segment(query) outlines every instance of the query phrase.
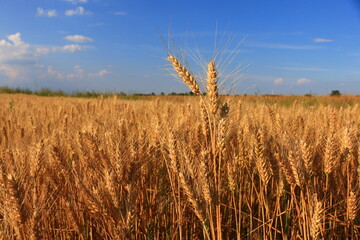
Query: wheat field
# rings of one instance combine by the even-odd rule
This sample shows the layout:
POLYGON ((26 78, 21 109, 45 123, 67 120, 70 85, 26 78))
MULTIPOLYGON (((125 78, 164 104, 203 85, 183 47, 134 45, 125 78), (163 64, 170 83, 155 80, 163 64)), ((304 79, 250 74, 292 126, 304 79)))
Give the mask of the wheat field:
POLYGON ((360 106, 360 97, 294 97, 224 97, 218 93, 217 75, 214 62, 208 64, 206 95, 202 95, 195 79, 176 59, 168 57, 175 70, 196 96, 186 97, 149 97, 134 101, 115 98, 84 99, 0 94, 0 239, 219 239, 360 239, 359 197, 360 183, 360 106))

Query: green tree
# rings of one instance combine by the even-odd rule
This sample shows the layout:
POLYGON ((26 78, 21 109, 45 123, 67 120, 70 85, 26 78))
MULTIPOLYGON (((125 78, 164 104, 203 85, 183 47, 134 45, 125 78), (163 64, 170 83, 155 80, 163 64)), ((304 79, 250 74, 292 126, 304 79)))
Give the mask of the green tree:
POLYGON ((330 94, 330 96, 340 96, 341 94, 339 90, 332 90, 330 94))

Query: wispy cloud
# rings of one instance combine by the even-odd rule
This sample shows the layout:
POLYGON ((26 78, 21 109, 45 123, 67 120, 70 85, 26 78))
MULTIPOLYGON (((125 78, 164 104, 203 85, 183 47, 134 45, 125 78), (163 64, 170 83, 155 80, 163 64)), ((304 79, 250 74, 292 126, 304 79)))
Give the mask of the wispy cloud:
POLYGON ((85 10, 85 8, 81 6, 78 7, 74 9, 70 9, 65 11, 65 15, 68 16, 72 16, 76 15, 81 16, 88 15, 92 15, 92 12, 85 10))
POLYGON ((296 83, 297 85, 306 84, 312 82, 310 79, 305 78, 301 78, 297 80, 296 83))
POLYGON ((320 43, 333 42, 334 40, 323 38, 315 38, 311 41, 318 43, 320 43))
POLYGON ((108 70, 104 69, 100 70, 99 72, 95 73, 89 73, 88 76, 92 78, 101 78, 105 77, 105 76, 110 74, 110 72, 108 70))
POLYGON ((355 52, 346 54, 348 56, 354 56, 355 57, 360 56, 360 52, 355 52))
POLYGON ((284 81, 284 79, 282 78, 278 78, 274 80, 274 84, 278 85, 283 83, 284 81))
POLYGON ((72 79, 76 79, 74 78, 80 79, 84 78, 84 69, 80 66, 76 65, 78 66, 74 66, 74 73, 69 74, 67 75, 67 79, 71 80, 72 79))
POLYGON ((330 71, 330 69, 321 68, 317 67, 292 67, 284 66, 282 67, 274 67, 274 68, 282 70, 291 71, 306 71, 317 72, 321 72, 330 71))
POLYGON ((119 11, 112 13, 119 16, 123 16, 127 15, 127 12, 122 11, 119 11))
POLYGON ((347 71, 347 74, 354 75, 360 75, 360 71, 347 71))
POLYGON ((87 47, 76 44, 69 44, 71 45, 66 45, 61 48, 62 51, 67 52, 71 52, 84 51, 87 47))
POLYGON ((311 50, 325 48, 321 46, 309 45, 297 45, 285 44, 273 43, 255 42, 249 42, 251 43, 246 43, 247 46, 252 47, 265 48, 276 49, 280 49, 299 50, 311 50))
POLYGON ((42 78, 47 78, 59 80, 79 80, 89 78, 103 78, 111 73, 108 70, 104 69, 97 71, 99 72, 92 73, 86 72, 84 68, 78 65, 73 66, 73 71, 69 73, 62 72, 56 69, 52 66, 51 65, 47 67, 47 68, 43 66, 39 68, 42 68, 43 72, 40 76, 42 78))
POLYGON ((43 16, 52 17, 56 17, 57 15, 57 11, 55 9, 51 9, 45 10, 43 8, 39 7, 37 9, 37 16, 43 16))
POLYGON ((53 66, 48 66, 45 76, 57 79, 57 80, 61 80, 64 79, 64 74, 57 70, 55 70, 53 66))
POLYGON ((73 4, 77 4, 86 3, 89 1, 87 0, 67 0, 65 1, 69 2, 73 4))
POLYGON ((68 34, 69 32, 61 30, 56 31, 61 34, 68 34))
POLYGON ((97 22, 99 23, 89 24, 88 27, 98 27, 103 26, 106 24, 102 22, 97 22))
POLYGON ((69 45, 50 47, 37 47, 36 49, 36 53, 41 55, 45 55, 51 53, 68 52, 72 53, 82 51, 84 51, 90 47, 77 44, 70 44, 69 45))
POLYGON ((261 75, 245 73, 242 75, 244 80, 251 82, 260 82, 264 83, 264 82, 268 83, 272 83, 274 81, 274 77, 261 75))
POLYGON ((81 35, 68 35, 70 36, 66 36, 65 39, 72 42, 84 43, 85 42, 92 42, 93 40, 92 38, 81 35))

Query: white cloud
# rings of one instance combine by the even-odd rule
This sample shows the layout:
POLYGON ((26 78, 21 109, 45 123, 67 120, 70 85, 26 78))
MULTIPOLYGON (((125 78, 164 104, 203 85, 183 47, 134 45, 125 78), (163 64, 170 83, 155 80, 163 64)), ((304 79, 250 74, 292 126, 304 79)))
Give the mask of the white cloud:
POLYGON ((66 1, 71 3, 74 4, 86 3, 89 1, 87 0, 66 0, 66 1))
POLYGON ((82 66, 77 65, 75 67, 74 65, 75 72, 81 74, 85 71, 80 67, 82 66))
MULTIPOLYGON (((39 76, 40 78, 45 79, 52 79, 69 81, 76 80, 82 80, 88 78, 102 78, 110 73, 109 71, 105 69, 101 70, 96 73, 89 73, 84 70, 85 69, 78 65, 73 66, 73 71, 69 73, 65 73, 61 72, 60 71, 55 69, 53 66, 50 65, 46 67, 44 66, 39 66, 42 72, 39 76)), ((1 72, 1 67, 0 70, 1 72)))
MULTIPOLYGON (((56 70, 51 66, 45 68, 41 62, 40 56, 52 53, 56 53, 65 52, 72 53, 86 50, 90 46, 82 46, 77 44, 73 44, 62 46, 45 46, 29 44, 23 41, 20 33, 16 33, 7 36, 5 39, 0 39, 0 77, 2 77, 4 82, 25 81, 36 78, 66 79, 66 75, 56 70)), ((77 68, 75 72, 77 76, 81 73, 81 69, 77 68)))
POLYGON ((49 17, 53 17, 57 16, 57 11, 55 10, 48 10, 47 13, 48 18, 49 17))
POLYGON ((56 78, 54 79, 60 80, 64 79, 64 75, 60 72, 54 69, 53 66, 48 66, 47 71, 47 72, 46 76, 49 77, 56 78))
POLYGON ((28 74, 24 74, 27 69, 28 73, 35 62, 36 57, 29 44, 25 43, 21 38, 21 33, 16 33, 9 35, 4 39, 0 40, 0 74, 6 77, 10 81, 14 81, 15 79, 20 80, 24 80, 28 78, 28 74))
POLYGON ((61 48, 61 50, 67 52, 72 52, 83 51, 87 48, 86 47, 76 44, 69 44, 71 45, 66 45, 61 48))
POLYGON ((84 70, 81 66, 77 65, 75 66, 74 67, 74 73, 68 74, 67 77, 68 80, 77 79, 83 79, 84 77, 84 70))
POLYGON ((7 36, 8 40, 11 40, 9 41, 13 42, 14 46, 17 46, 24 45, 24 43, 21 39, 21 35, 20 33, 16 33, 16 34, 9 35, 7 36))
POLYGON ((101 77, 102 77, 109 74, 109 71, 105 69, 104 70, 100 70, 97 74, 101 77))
POLYGON ((76 44, 70 44, 68 45, 63 46, 47 47, 39 47, 35 49, 35 52, 40 55, 45 55, 51 53, 66 52, 75 53, 73 52, 83 51, 90 47, 86 46, 84 46, 76 44))
POLYGON ((282 84, 284 81, 284 79, 282 78, 278 78, 274 80, 274 84, 279 85, 277 84, 282 84))
POLYGON ((74 72, 70 74, 68 74, 66 78, 69 80, 80 79, 84 79, 85 77, 96 78, 102 78, 110 73, 109 71, 105 69, 101 70, 96 73, 86 73, 84 69, 81 66, 77 65, 75 66, 74 67, 74 72))
POLYGON ((98 78, 98 77, 102 78, 107 75, 111 73, 107 70, 105 69, 103 69, 96 73, 89 73, 88 76, 92 78, 98 78))
POLYGON ((12 45, 5 40, 0 40, 0 46, 9 46, 12 45))
POLYGON ((18 68, 19 67, 7 65, 0 65, 0 73, 3 72, 7 78, 10 78, 8 79, 13 80, 19 76, 20 72, 18 68))
POLYGON ((123 16, 127 15, 127 12, 119 11, 115 12, 114 13, 114 14, 119 16, 123 16))
POLYGON ((37 16, 43 16, 52 17, 56 17, 57 15, 57 11, 54 9, 44 10, 43 8, 39 7, 37 9, 37 16))
POLYGON ((108 70, 104 69, 94 73, 89 73, 79 66, 74 66, 74 70, 67 72, 63 72, 50 65, 49 66, 44 63, 40 57, 42 55, 59 53, 63 52, 72 53, 79 51, 83 51, 90 47, 76 44, 71 44, 63 46, 47 46, 30 44, 22 40, 20 32, 6 36, 8 37, 0 40, 0 78, 2 84, 28 82, 35 79, 41 79, 46 80, 51 79, 61 81, 82 80, 91 77, 100 79, 110 73, 108 70))
POLYGON ((52 52, 51 48, 43 47, 39 47, 35 49, 36 53, 40 54, 41 55, 45 55, 50 53, 51 52, 52 52))
POLYGON ((310 79, 305 78, 301 78, 297 80, 296 84, 301 85, 299 84, 304 84, 312 82, 310 79))
POLYGON ((31 52, 30 45, 22 41, 20 33, 16 33, 7 36, 7 40, 4 39, 0 40, 0 63, 5 63, 11 61, 18 61, 31 60, 33 57, 33 53, 31 52))
POLYGON ((82 7, 80 6, 75 9, 70 9, 65 11, 65 15, 68 16, 72 16, 76 15, 81 16, 86 15, 90 15, 93 13, 89 11, 86 11, 84 7, 82 7))
POLYGON ((44 8, 38 7, 37 10, 37 15, 39 16, 43 16, 45 13, 46 12, 42 9, 44 8))
POLYGON ((80 35, 68 35, 70 36, 66 36, 65 39, 69 41, 82 43, 87 42, 92 42, 93 40, 92 38, 80 35))
POLYGON ((311 41, 318 43, 333 42, 334 40, 322 38, 315 38, 311 41))

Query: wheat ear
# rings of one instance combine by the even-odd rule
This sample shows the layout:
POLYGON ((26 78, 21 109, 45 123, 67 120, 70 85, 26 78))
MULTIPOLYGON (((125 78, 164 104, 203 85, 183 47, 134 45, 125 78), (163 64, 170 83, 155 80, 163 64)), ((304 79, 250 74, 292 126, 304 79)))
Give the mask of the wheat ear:
POLYGON ((186 83, 192 92, 197 95, 200 95, 200 92, 198 84, 195 79, 189 71, 180 63, 178 59, 173 56, 169 56, 167 59, 173 66, 173 67, 182 80, 186 83))
POLYGON ((13 176, 10 173, 7 177, 7 189, 9 197, 6 200, 6 204, 10 218, 11 220, 12 218, 12 226, 13 226, 17 236, 18 236, 18 239, 23 239, 22 228, 24 223, 22 214, 21 207, 19 200, 19 195, 17 183, 13 176))
POLYGON ((256 136, 254 152, 257 169, 258 169, 259 175, 264 184, 267 185, 273 173, 269 162, 268 161, 266 157, 266 148, 264 140, 264 132, 260 129, 257 134, 256 136))
POLYGON ((353 191, 351 191, 349 196, 347 200, 347 210, 348 218, 350 221, 354 221, 356 217, 358 208, 358 200, 355 192, 353 191))
POLYGON ((324 166, 324 170, 325 174, 329 174, 335 169, 338 147, 335 141, 335 137, 334 134, 331 134, 328 138, 325 147, 324 166))
POLYGON ((312 237, 314 240, 320 239, 321 231, 322 220, 323 216, 324 210, 322 206, 322 203, 318 201, 316 201, 316 203, 314 207, 314 210, 313 215, 311 220, 311 224, 310 228, 312 237))
POLYGON ((218 93, 217 77, 217 72, 215 68, 215 63, 216 62, 212 61, 208 63, 207 82, 207 96, 209 97, 210 103, 210 111, 215 115, 218 110, 218 104, 219 100, 218 93))

